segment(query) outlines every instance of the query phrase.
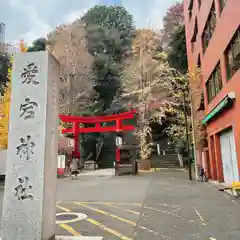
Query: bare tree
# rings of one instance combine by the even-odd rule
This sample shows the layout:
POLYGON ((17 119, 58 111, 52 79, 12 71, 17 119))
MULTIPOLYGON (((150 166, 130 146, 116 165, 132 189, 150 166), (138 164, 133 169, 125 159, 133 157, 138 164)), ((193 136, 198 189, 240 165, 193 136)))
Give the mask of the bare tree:
POLYGON ((163 19, 163 28, 161 32, 162 36, 162 43, 164 47, 164 49, 168 49, 169 48, 168 44, 169 46, 170 39, 172 35, 176 30, 179 26, 184 25, 184 6, 183 1, 181 1, 174 4, 168 8, 166 14, 163 19))
MULTIPOLYGON (((170 121, 170 125, 167 127, 166 132, 172 139, 185 139, 186 133, 185 129, 186 121, 186 112, 184 108, 189 109, 188 76, 182 75, 174 69, 169 66, 167 54, 162 51, 160 44, 160 36, 153 31, 148 29, 141 29, 138 33, 133 45, 133 51, 134 55, 132 60, 128 64, 125 70, 123 81, 123 86, 124 92, 121 97, 126 98, 127 96, 130 102, 131 100, 131 105, 136 108, 139 114, 138 123, 139 123, 138 134, 140 141, 142 159, 148 159, 151 153, 151 136, 150 121, 155 121, 162 125, 162 121, 166 119, 170 121)), ((188 126, 191 127, 191 121, 189 113, 187 119, 188 126)))
POLYGON ((85 110, 90 106, 91 106, 94 100, 95 92, 92 87, 93 86, 92 77, 92 70, 93 58, 88 52, 86 47, 85 32, 84 25, 78 20, 70 25, 62 25, 55 29, 56 30, 48 35, 48 44, 47 48, 56 58, 60 63, 61 78, 60 89, 60 100, 59 98, 60 111, 61 113, 70 114, 77 114, 85 110))
POLYGON ((193 121, 193 126, 195 142, 197 148, 203 148, 207 144, 207 140, 206 126, 202 125, 202 121, 205 115, 204 108, 204 101, 202 85, 202 73, 200 68, 199 67, 195 69, 188 73, 189 77, 190 91, 191 95, 192 111, 193 121))
POLYGON ((137 36, 133 44, 133 59, 127 65, 123 78, 123 86, 124 92, 121 96, 124 98, 128 97, 131 101, 131 105, 138 110, 138 131, 137 135, 139 136, 141 149, 141 155, 142 159, 148 159, 151 153, 151 145, 152 141, 151 136, 151 130, 149 124, 151 119, 152 120, 160 122, 165 115, 161 106, 165 104, 166 99, 168 95, 168 86, 171 82, 172 74, 171 76, 171 71, 166 60, 166 55, 160 51, 159 39, 157 34, 151 30, 147 29, 138 30, 137 36), (156 103, 158 103, 158 107, 156 107, 156 103))

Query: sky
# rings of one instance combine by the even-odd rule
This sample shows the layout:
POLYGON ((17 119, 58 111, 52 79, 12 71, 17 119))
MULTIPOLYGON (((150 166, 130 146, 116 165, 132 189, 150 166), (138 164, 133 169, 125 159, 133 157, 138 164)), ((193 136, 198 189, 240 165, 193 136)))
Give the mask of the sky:
POLYGON ((162 19, 164 16, 168 7, 180 0, 1 0, 0 9, 0 22, 4 22, 6 25, 6 41, 12 44, 18 44, 21 39, 25 40, 29 44, 38 37, 44 37, 57 26, 64 23, 70 23, 83 15, 88 9, 97 4, 122 4, 133 16, 134 22, 138 28, 143 27, 149 27, 158 29, 162 27, 162 19))

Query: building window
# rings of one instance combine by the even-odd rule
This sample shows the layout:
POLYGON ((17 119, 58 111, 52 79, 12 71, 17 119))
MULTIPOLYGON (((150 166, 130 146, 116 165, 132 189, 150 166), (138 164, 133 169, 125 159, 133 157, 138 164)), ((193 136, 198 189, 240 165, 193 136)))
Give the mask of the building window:
POLYGON ((194 52, 195 48, 195 46, 197 39, 198 31, 198 27, 197 16, 195 19, 194 31, 193 34, 191 41, 192 48, 192 52, 194 52))
MULTIPOLYGON (((204 92, 205 91, 201 90, 201 96, 200 101, 198 106, 197 111, 200 111, 205 110, 204 101, 204 92)), ((201 70, 201 59, 200 54, 198 54, 197 67, 197 68, 201 70)), ((203 81, 202 76, 202 75, 200 72, 199 77, 199 82, 201 88, 202 85, 202 79, 203 81)))
POLYGON ((213 2, 213 5, 209 14, 208 19, 205 26, 202 37, 203 47, 203 51, 205 52, 207 48, 214 31, 216 26, 216 15, 215 6, 213 2))
POLYGON ((235 73, 239 70, 240 66, 240 27, 235 34, 228 47, 226 51, 225 52, 226 63, 227 73, 227 79, 230 80, 235 73))
POLYGON ((192 16, 193 4, 193 0, 190 0, 190 3, 188 8, 189 16, 189 20, 191 20, 192 16))
POLYGON ((228 0, 219 0, 220 10, 221 13, 223 9, 225 7, 226 3, 228 0))
POLYGON ((201 69, 201 59, 200 54, 198 54, 197 67, 201 69))
POLYGON ((220 63, 218 63, 216 67, 210 77, 206 84, 207 94, 208 102, 212 102, 210 101, 219 93, 223 86, 222 84, 222 80, 220 67, 220 63))
POLYGON ((198 4, 199 8, 200 9, 202 2, 202 0, 198 0, 198 4))

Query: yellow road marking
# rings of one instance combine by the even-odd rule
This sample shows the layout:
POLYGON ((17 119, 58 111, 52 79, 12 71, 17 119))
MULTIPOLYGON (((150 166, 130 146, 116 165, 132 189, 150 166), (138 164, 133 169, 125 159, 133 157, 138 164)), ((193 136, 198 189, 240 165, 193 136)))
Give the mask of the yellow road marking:
MULTIPOLYGON (((59 224, 59 226, 65 230, 70 233, 74 236, 82 236, 79 232, 75 231, 72 227, 67 224, 59 224)), ((64 211, 65 212, 71 212, 71 210, 58 205, 56 205, 57 207, 58 208, 64 211)))
MULTIPOLYGON (((96 226, 97 226, 103 230, 114 235, 119 238, 123 240, 132 240, 132 239, 127 237, 116 231, 100 223, 93 219, 89 218, 85 219, 84 220, 86 221, 96 226)), ((81 234, 75 231, 73 228, 66 224, 60 224, 59 226, 70 233, 74 236, 81 236, 81 234)), ((71 212, 71 210, 58 205, 57 206, 58 208, 66 212, 71 212)))
POLYGON ((63 207, 59 205, 56 205, 56 207, 64 211, 65 212, 71 212, 71 210, 63 207))
POLYGON ((139 170, 140 173, 149 172, 147 173, 151 172, 154 172, 154 169, 151 169, 147 170, 139 170))
MULTIPOLYGON (((131 203, 117 202, 79 202, 77 203, 83 204, 91 204, 96 205, 107 204, 122 205, 142 205, 139 203, 131 203)), ((66 203, 75 203, 77 202, 63 202, 66 203)))
POLYGON ((59 226, 65 230, 70 233, 74 236, 82 236, 79 232, 75 231, 72 227, 66 224, 60 224, 59 226))
POLYGON ((84 219, 88 222, 94 225, 107 232, 117 237, 122 240, 132 240, 131 238, 127 237, 116 231, 110 228, 108 228, 108 227, 93 219, 89 218, 86 218, 88 219, 84 219))
POLYGON ((133 205, 135 206, 142 207, 143 205, 139 203, 134 203, 133 205))
POLYGON ((136 215, 140 215, 140 213, 138 212, 123 208, 112 204, 106 204, 104 205, 110 206, 115 208, 120 209, 125 211, 136 215))
POLYGON ((135 227, 136 225, 136 223, 124 218, 120 217, 116 215, 111 214, 105 211, 92 207, 89 206, 81 203, 76 203, 78 202, 74 203, 80 206, 82 206, 91 210, 99 213, 103 215, 112 217, 113 218, 126 223, 135 227))
POLYGON ((139 171, 140 173, 149 172, 157 172, 162 170, 162 168, 151 168, 147 170, 141 169, 139 171))
POLYGON ((136 225, 138 224, 130 220, 120 217, 116 215, 111 214, 105 211, 92 207, 88 206, 88 205, 77 202, 74 203, 80 206, 82 206, 91 210, 99 213, 103 215, 111 217, 118 220, 126 223, 134 227, 136 227, 136 226, 141 229, 144 230, 145 230, 152 233, 156 235, 159 235, 159 233, 146 227, 140 225, 136 225))

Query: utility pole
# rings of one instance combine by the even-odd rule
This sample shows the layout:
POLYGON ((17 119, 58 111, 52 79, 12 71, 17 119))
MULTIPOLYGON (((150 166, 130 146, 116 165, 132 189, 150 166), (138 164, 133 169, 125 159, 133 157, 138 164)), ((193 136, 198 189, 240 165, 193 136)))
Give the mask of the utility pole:
MULTIPOLYGON (((68 94, 68 98, 67 102, 68 108, 68 113, 69 115, 73 115, 73 86, 72 86, 74 78, 75 78, 75 65, 72 65, 72 61, 68 61, 70 60, 69 58, 71 53, 69 48, 68 44, 65 44, 65 51, 67 51, 67 68, 70 69, 71 69, 68 74, 67 78, 67 82, 68 90, 67 89, 68 94), (72 70, 73 67, 73 72, 72 70)), ((69 37, 69 42, 71 42, 71 33, 69 33, 68 39, 69 37)))
POLYGON ((193 100, 192 92, 190 90, 191 98, 191 113, 192 129, 193 145, 194 160, 195 176, 197 182, 198 176, 198 172, 197 161, 196 146, 195 128, 195 116, 193 100))
POLYGON ((71 88, 70 87, 71 94, 71 114, 74 115, 75 115, 75 106, 76 98, 75 98, 76 96, 74 94, 73 82, 77 81, 76 80, 76 66, 74 62, 73 69, 73 73, 71 81, 71 86, 70 84, 71 88))
POLYGON ((183 96, 184 112, 185 126, 186 142, 187 151, 188 161, 188 166, 189 180, 192 180, 192 176, 191 161, 189 147, 189 142, 188 129, 187 114, 186 101, 186 97, 185 93, 186 95, 185 88, 183 92, 183 96))
POLYGON ((68 114, 71 115, 72 113, 72 109, 71 105, 72 101, 72 79, 71 75, 68 75, 67 78, 68 94, 68 114))
POLYGON ((195 134, 197 130, 196 129, 197 125, 196 127, 195 118, 196 118, 195 114, 194 99, 194 95, 193 95, 196 90, 191 87, 191 81, 200 81, 201 83, 201 79, 198 78, 200 72, 198 71, 200 70, 198 66, 194 71, 194 75, 191 74, 190 77, 191 77, 189 83, 190 92, 191 100, 191 111, 192 129, 193 145, 194 159, 194 163, 196 182, 199 176, 199 173, 197 161, 197 152, 196 147, 197 145, 196 136, 195 134), (191 79, 192 78, 194 79, 191 79))

